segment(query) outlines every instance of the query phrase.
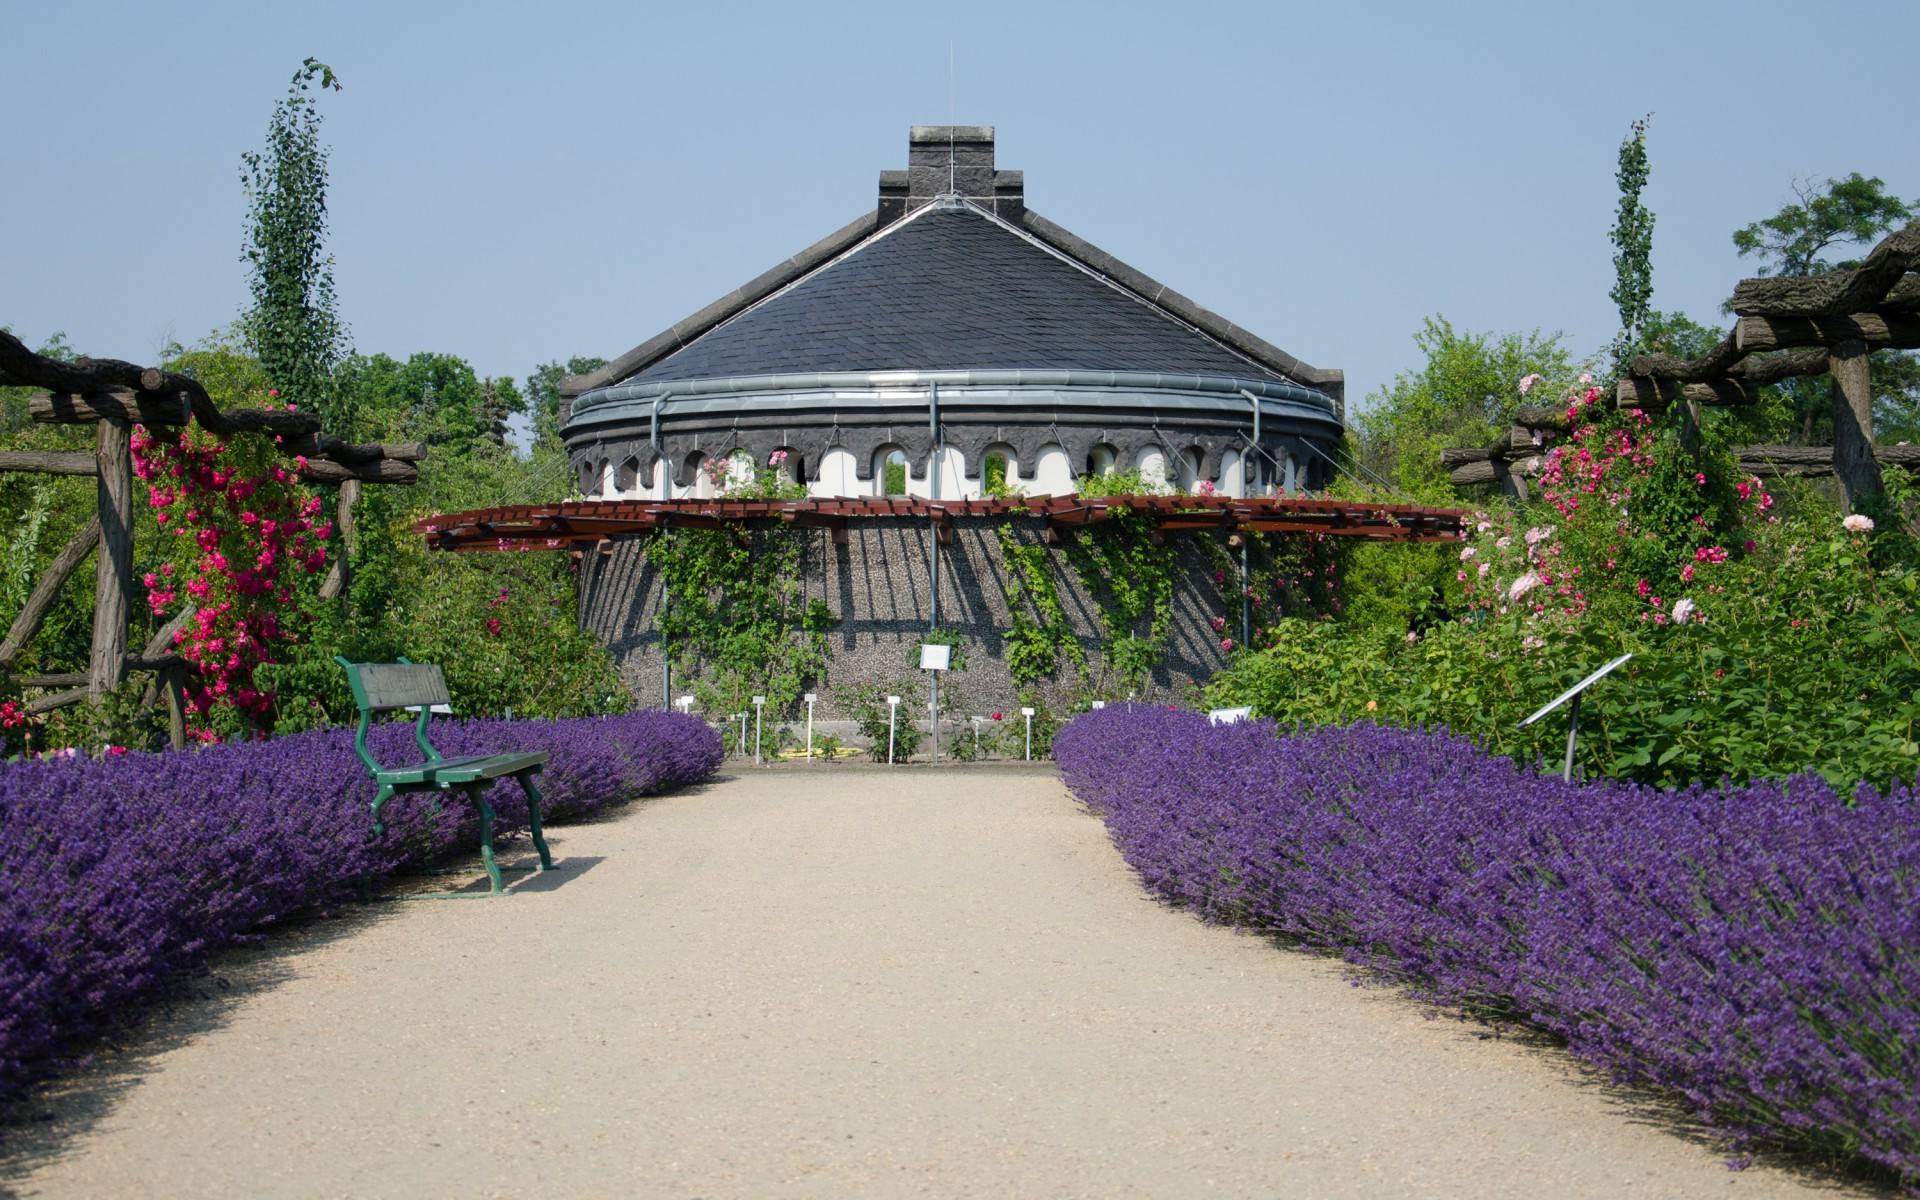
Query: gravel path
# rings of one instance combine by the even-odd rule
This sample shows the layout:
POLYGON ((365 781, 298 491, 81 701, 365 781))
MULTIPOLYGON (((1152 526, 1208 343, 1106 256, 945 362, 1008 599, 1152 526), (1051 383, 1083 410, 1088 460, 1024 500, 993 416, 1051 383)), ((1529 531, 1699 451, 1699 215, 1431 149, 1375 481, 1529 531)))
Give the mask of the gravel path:
POLYGON ((1146 901, 1093 818, 1075 806, 1049 770, 784 768, 741 775, 550 834, 565 871, 533 880, 514 899, 376 905, 280 938, 222 964, 231 989, 176 1008, 149 1036, 48 1097, 53 1117, 12 1135, 3 1184, 23 1196, 452 1197, 527 1195, 657 1197, 1766 1196, 1835 1191, 1819 1178, 1765 1166, 1731 1173, 1713 1148, 1608 1092, 1554 1051, 1484 1035, 1382 989, 1353 987, 1339 964, 1196 921, 1146 901))

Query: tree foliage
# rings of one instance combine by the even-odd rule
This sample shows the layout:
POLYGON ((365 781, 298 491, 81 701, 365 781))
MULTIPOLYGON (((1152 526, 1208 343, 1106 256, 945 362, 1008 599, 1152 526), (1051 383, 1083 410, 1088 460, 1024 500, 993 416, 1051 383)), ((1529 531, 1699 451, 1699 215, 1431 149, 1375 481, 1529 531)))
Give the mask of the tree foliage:
POLYGON ((562 364, 556 361, 539 364, 527 378, 526 397, 536 447, 560 448, 559 433, 561 421, 561 385, 566 376, 586 376, 608 364, 604 358, 576 356, 562 364))
POLYGON ((1559 334, 1492 334, 1457 329, 1446 317, 1437 315, 1427 318, 1413 340, 1427 358, 1423 368, 1398 375, 1391 384, 1369 396, 1367 407, 1353 416, 1352 427, 1360 460, 1366 467, 1422 501, 1446 502, 1455 495, 1439 462, 1442 448, 1483 445, 1508 428, 1510 415, 1521 401, 1517 383, 1530 375, 1543 377, 1546 388, 1564 390, 1576 372, 1559 334))
POLYGON ((1760 259, 1759 276, 1814 276, 1859 265, 1857 259, 1828 260, 1827 253, 1843 247, 1866 248, 1916 216, 1913 207, 1886 192, 1883 180, 1854 172, 1839 180, 1829 178, 1819 187, 1808 180, 1796 180, 1792 188, 1796 202, 1787 203, 1776 214, 1735 231, 1732 239, 1740 255, 1760 259))
POLYGON ((1612 235, 1616 281, 1609 295, 1618 309, 1621 327, 1616 342, 1615 363, 1622 363, 1637 352, 1652 313, 1652 237, 1655 217, 1639 199, 1650 175, 1646 144, 1647 117, 1632 123, 1629 135, 1620 145, 1616 178, 1620 195, 1612 235))
POLYGON ((309 56, 294 75, 287 95, 273 110, 264 152, 244 152, 241 177, 249 202, 245 259, 249 266, 253 307, 245 320, 248 337, 280 397, 318 415, 328 428, 343 433, 352 432, 352 415, 341 403, 331 376, 346 346, 346 329, 338 317, 332 276, 333 258, 325 252, 328 150, 319 142, 320 115, 310 85, 340 90, 340 83, 330 68, 309 56))

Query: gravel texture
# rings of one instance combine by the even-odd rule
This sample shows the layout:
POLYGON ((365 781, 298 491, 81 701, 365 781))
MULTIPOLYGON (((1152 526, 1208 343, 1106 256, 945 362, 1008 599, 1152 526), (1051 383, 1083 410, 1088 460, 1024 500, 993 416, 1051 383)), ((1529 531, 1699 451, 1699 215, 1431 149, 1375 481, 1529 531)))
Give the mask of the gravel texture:
POLYGON ((1146 899, 1091 816, 1041 767, 865 769, 796 765, 753 771, 548 834, 563 871, 526 879, 512 899, 376 904, 225 958, 202 996, 153 1019, 143 1037, 47 1094, 8 1131, 0 1188, 23 1196, 452 1197, 527 1195, 683 1197, 1770 1196, 1848 1190, 1822 1175, 1766 1163, 1741 1172, 1670 1113, 1607 1088, 1550 1048, 1443 1017, 1384 988, 1356 988, 1343 965, 1171 912, 1146 899))

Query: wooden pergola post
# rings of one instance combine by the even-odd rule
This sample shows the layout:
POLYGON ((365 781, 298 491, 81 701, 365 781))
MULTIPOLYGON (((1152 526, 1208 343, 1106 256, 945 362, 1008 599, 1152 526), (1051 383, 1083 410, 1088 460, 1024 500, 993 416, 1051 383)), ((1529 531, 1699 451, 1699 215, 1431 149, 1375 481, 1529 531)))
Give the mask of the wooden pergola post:
POLYGON ((98 421, 96 437, 97 491, 101 542, 96 559, 96 586, 92 644, 89 665, 89 699, 96 703, 125 679, 128 620, 133 590, 131 425, 125 418, 108 418, 98 421))
POLYGON ((1863 340, 1849 338, 1830 347, 1830 372, 1833 380, 1834 470, 1842 488, 1845 507, 1850 511, 1859 511, 1884 492, 1884 482, 1874 450, 1869 348, 1863 340))

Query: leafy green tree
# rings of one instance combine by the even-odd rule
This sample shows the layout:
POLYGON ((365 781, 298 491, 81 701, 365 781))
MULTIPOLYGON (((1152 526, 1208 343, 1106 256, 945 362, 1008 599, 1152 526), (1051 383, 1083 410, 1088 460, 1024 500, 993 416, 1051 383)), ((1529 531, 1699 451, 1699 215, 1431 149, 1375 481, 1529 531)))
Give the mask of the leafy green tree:
POLYGON ((1647 117, 1632 123, 1629 135, 1620 146, 1616 179, 1620 194, 1611 241, 1615 248, 1616 282, 1609 295, 1618 308, 1621 326, 1615 345, 1616 372, 1635 354, 1641 352, 1644 335, 1652 314, 1651 301, 1653 291, 1651 257, 1654 216, 1639 200, 1650 174, 1646 145, 1647 117))
POLYGON ((567 360, 564 366, 558 362, 541 363, 528 377, 526 391, 536 447, 560 448, 559 435, 561 403, 560 388, 565 376, 584 376, 608 364, 606 359, 577 356, 567 360))
POLYGON ((243 153, 242 182, 249 200, 245 260, 249 265, 253 306, 246 319, 248 337, 281 397, 319 415, 327 427, 342 434, 354 432, 352 415, 333 385, 332 372, 344 353, 348 335, 336 312, 331 257, 325 251, 328 150, 319 143, 320 114, 308 88, 317 81, 321 90, 341 88, 332 69, 309 56, 294 75, 287 96, 274 107, 264 153, 243 153))
POLYGON ((507 423, 512 416, 525 411, 528 404, 511 377, 483 378, 459 356, 424 352, 411 355, 403 362, 385 354, 352 357, 339 368, 340 391, 351 396, 368 436, 395 441, 414 440, 427 442, 437 456, 460 456, 504 448, 507 423))
POLYGON ((1827 179, 1822 187, 1797 179, 1792 187, 1797 203, 1789 203, 1773 216, 1739 229, 1732 236, 1740 256, 1760 258, 1759 276, 1813 276, 1858 266, 1857 258, 1830 261, 1824 256, 1842 247, 1869 248, 1888 233, 1915 218, 1913 207, 1886 192, 1882 179, 1851 173, 1842 180, 1827 179))
MULTIPOLYGON (((1916 207, 1886 192, 1883 180, 1854 172, 1839 180, 1828 178, 1821 186, 1804 179, 1793 183, 1794 200, 1774 215, 1735 231, 1732 237, 1740 256, 1759 259, 1759 276, 1814 276, 1858 266, 1860 253, 1916 217, 1916 207)), ((1879 351, 1871 357, 1876 441, 1911 439, 1920 434, 1920 360, 1910 353, 1879 351)), ((1778 386, 1770 402, 1788 414, 1788 430, 1802 442, 1813 444, 1831 439, 1832 397, 1830 377, 1821 376, 1792 379, 1778 386)))
POLYGON ((1458 499, 1439 462, 1444 448, 1483 445, 1508 429, 1512 412, 1522 401, 1521 380, 1538 375, 1541 381, 1529 385, 1528 400, 1557 399, 1573 383, 1574 371, 1559 334, 1479 334, 1456 329, 1444 316, 1428 317, 1413 340, 1427 359, 1422 369, 1398 375, 1390 385, 1369 396, 1367 407, 1353 416, 1352 431, 1361 463, 1423 502, 1451 503, 1458 499))

